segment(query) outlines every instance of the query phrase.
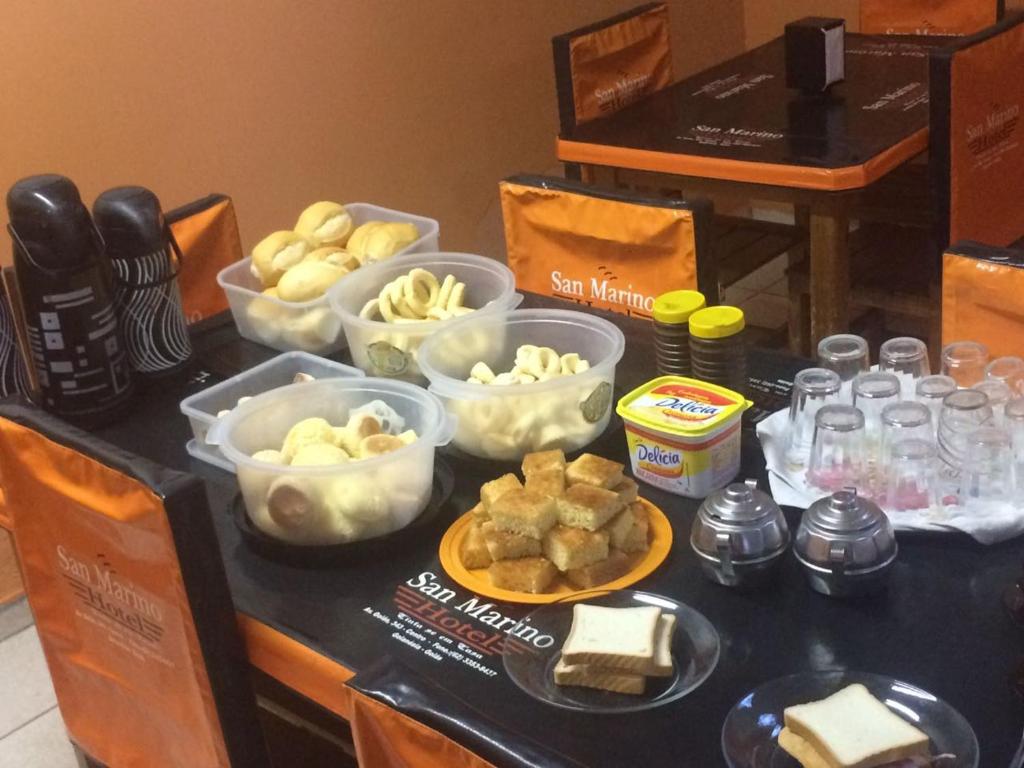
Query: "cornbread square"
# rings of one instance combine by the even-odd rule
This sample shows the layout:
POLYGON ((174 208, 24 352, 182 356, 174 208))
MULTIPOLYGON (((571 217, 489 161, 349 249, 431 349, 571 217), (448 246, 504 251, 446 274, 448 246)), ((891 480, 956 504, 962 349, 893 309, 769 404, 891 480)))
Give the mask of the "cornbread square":
POLYGON ((546 533, 543 543, 544 553, 561 572, 576 568, 582 568, 596 562, 607 558, 609 551, 609 535, 602 531, 590 531, 558 525, 546 533))
POLYGON ((645 688, 646 680, 644 675, 627 672, 605 669, 592 665, 586 664, 570 665, 560 658, 553 671, 555 685, 585 687, 627 694, 642 694, 645 688))
POLYGON ((581 589, 587 589, 603 585, 622 577, 628 573, 632 565, 632 559, 619 550, 612 549, 607 558, 584 567, 567 570, 566 575, 570 582, 581 589))
POLYGON ((565 475, 563 469, 551 469, 539 470, 526 476, 525 486, 526 490, 537 492, 553 498, 561 495, 565 489, 565 475))
POLYGON ((548 530, 556 524, 558 516, 554 500, 537 492, 522 489, 509 491, 500 497, 490 508, 492 521, 499 530, 516 533, 540 540, 548 530))
POLYGON ((638 498, 638 484, 632 478, 624 477, 621 483, 612 488, 619 496, 621 501, 624 505, 634 503, 638 498))
POLYGON ((484 568, 489 566, 492 560, 485 542, 482 526, 478 523, 473 523, 460 544, 459 555, 462 565, 468 569, 484 568))
POLYGON ((510 473, 484 484, 481 488, 481 501, 485 510, 489 512, 496 501, 510 491, 522 489, 522 484, 517 476, 511 473, 510 473))
POLYGON ((609 489, 619 485, 623 479, 624 465, 587 452, 566 466, 566 477, 570 485, 583 484, 609 489))
POLYGON ((527 479, 533 474, 537 472, 556 469, 564 471, 566 464, 564 453, 561 449, 552 449, 554 450, 541 451, 528 454, 523 458, 522 467, 523 474, 527 479))
POLYGON ((473 517, 476 522, 483 522, 489 520, 490 516, 482 501, 476 504, 470 511, 473 517))
POLYGON ((634 526, 636 519, 631 506, 626 507, 614 517, 603 529, 609 534, 611 546, 620 549, 634 526))
POLYGON ((558 520, 562 525, 595 531, 601 527, 622 509, 618 494, 609 490, 587 485, 573 485, 557 500, 558 520))
POLYGON ((617 548, 629 553, 646 551, 649 547, 648 537, 649 529, 649 519, 648 512, 645 506, 639 503, 633 503, 627 509, 632 512, 635 522, 617 548))
POLYGON ((488 570, 491 581, 495 587, 519 592, 536 593, 544 592, 551 584, 558 572, 554 565, 544 557, 531 557, 521 559, 500 561, 492 563, 488 570))
POLYGON ((485 522, 481 527, 485 544, 491 560, 497 561, 502 560, 515 559, 540 555, 542 551, 541 540, 497 529, 493 522, 485 522))

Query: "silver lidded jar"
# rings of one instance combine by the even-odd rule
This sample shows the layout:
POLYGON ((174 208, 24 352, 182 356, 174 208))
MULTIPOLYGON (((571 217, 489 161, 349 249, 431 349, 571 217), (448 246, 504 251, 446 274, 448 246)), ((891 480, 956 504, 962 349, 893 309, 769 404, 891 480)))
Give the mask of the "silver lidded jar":
POLYGON ((691 546, 700 559, 703 573, 709 580, 726 586, 744 588, 757 587, 772 577, 790 541, 790 533, 782 511, 768 494, 757 489, 756 480, 748 480, 743 483, 733 483, 707 497, 697 512, 691 531, 691 546))
POLYGON ((898 551, 893 527, 884 512, 875 503, 858 495, 855 488, 847 488, 814 502, 804 513, 795 538, 794 553, 806 572, 812 588, 822 594, 839 597, 850 597, 874 593, 885 587, 898 551))

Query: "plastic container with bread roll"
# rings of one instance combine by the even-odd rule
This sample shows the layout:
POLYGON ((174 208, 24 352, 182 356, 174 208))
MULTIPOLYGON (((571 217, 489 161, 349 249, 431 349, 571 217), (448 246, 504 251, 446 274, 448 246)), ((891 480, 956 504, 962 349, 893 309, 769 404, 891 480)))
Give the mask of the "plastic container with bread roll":
POLYGON ((206 440, 218 444, 225 457, 234 464, 246 511, 254 524, 266 534, 293 544, 339 544, 382 536, 407 526, 425 509, 431 497, 436 447, 449 443, 456 426, 437 397, 409 383, 369 378, 324 380, 290 385, 262 394, 238 406, 209 430, 206 440), (402 429, 416 431, 416 441, 381 456, 338 464, 314 466, 277 465, 255 460, 252 455, 264 449, 280 449, 290 428, 306 418, 321 417, 337 427, 346 425, 351 410, 378 400, 386 403, 404 422, 402 429))
MULTIPOLYGON (((281 351, 298 350, 327 355, 345 347, 345 339, 339 319, 329 306, 326 295, 304 302, 288 302, 262 293, 264 285, 250 272, 251 256, 221 270, 216 279, 225 292, 240 336, 281 351)), ((439 226, 437 220, 363 203, 349 203, 344 206, 352 218, 355 228, 368 221, 415 223, 420 235, 417 240, 397 252, 396 256, 438 250, 439 226)), ((343 281, 361 271, 364 267, 346 276, 343 281)))
POLYGON ((578 450, 594 441, 607 427, 611 414, 616 367, 623 354, 626 343, 622 331, 610 322, 590 314, 568 310, 532 309, 461 318, 425 341, 420 350, 420 366, 430 382, 429 390, 442 399, 448 412, 459 419, 452 445, 464 452, 480 458, 507 461, 520 459, 529 452, 560 448, 567 452, 578 450), (585 372, 529 383, 500 386, 466 382, 475 363, 484 361, 495 373, 509 371, 514 365, 518 347, 528 345, 552 347, 560 355, 575 353, 591 365, 585 372))
MULTIPOLYGON (((354 364, 370 375, 426 383, 418 362, 418 350, 425 339, 456 322, 474 317, 500 313, 517 307, 524 297, 515 292, 515 277, 507 266, 493 259, 475 254, 444 252, 417 254, 394 258, 357 270, 340 281, 328 291, 328 299, 343 328, 354 364), (470 314, 450 319, 395 323, 359 316, 366 303, 378 296, 385 285, 417 268, 427 270, 441 282, 449 274, 466 285, 462 305, 475 310, 470 314)), ((483 354, 493 339, 489 334, 473 347, 483 354)))
POLYGON ((295 351, 281 354, 190 396, 180 403, 180 410, 189 420, 194 437, 185 446, 191 456, 230 472, 236 471, 233 464, 227 460, 216 446, 206 444, 207 431, 218 419, 218 412, 235 409, 240 398, 252 397, 283 386, 292 385, 297 374, 304 374, 316 380, 338 378, 360 378, 365 375, 361 370, 305 352, 295 351))

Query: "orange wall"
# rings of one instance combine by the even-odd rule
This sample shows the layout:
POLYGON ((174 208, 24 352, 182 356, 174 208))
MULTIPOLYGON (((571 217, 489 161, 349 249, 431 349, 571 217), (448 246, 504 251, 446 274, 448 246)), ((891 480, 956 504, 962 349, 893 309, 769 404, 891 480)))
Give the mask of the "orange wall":
POLYGON ((848 31, 856 31, 858 27, 859 9, 859 0, 745 0, 744 5, 746 48, 751 48, 783 34, 785 25, 789 22, 808 16, 820 16, 846 19, 848 31))
MULTIPOLYGON (((7 108, 0 129, 0 186, 4 191, 19 177, 48 170, 67 174, 78 183, 89 206, 103 188, 133 182, 151 187, 169 208, 212 191, 229 192, 236 200, 246 247, 271 230, 290 227, 303 206, 318 199, 363 200, 426 214, 442 220, 442 247, 495 253, 501 238, 495 186, 502 176, 521 170, 542 171, 557 168, 552 148, 557 123, 549 37, 635 5, 639 0, 345 0, 243 2, 239 0, 108 0, 96 3, 56 0, 45 3, 10 3, 5 9, 0 88, 7 108)), ((743 0, 677 0, 671 4, 678 76, 743 50, 743 0)), ((3 261, 9 260, 9 244, 3 242, 3 261)))

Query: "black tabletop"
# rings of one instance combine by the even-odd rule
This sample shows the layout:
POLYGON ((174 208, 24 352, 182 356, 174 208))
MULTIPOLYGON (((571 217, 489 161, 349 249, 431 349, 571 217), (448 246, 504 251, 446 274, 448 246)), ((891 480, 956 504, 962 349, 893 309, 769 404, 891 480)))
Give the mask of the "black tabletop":
POLYGON ((786 87, 784 39, 780 38, 675 84, 607 118, 587 122, 560 138, 560 159, 585 162, 593 160, 592 154, 579 155, 583 144, 619 149, 612 164, 643 168, 628 161, 630 150, 709 159, 786 165, 799 169, 842 169, 857 167, 913 139, 920 140, 929 120, 928 93, 928 48, 944 45, 944 37, 893 37, 847 34, 846 39, 845 79, 823 96, 809 97, 786 87))
MULTIPOLYGON (((720 730, 727 711, 750 690, 776 677, 804 670, 847 668, 889 675, 917 685, 949 701, 973 724, 981 743, 982 767, 1007 764, 1024 722, 1024 709, 1010 688, 1010 676, 1024 649, 1021 632, 1002 613, 999 592, 1021 572, 1022 549, 1020 540, 985 548, 960 535, 899 535, 900 553, 889 593, 871 600, 839 601, 812 593, 790 555, 774 588, 747 595, 705 582, 687 538, 697 503, 643 486, 642 494, 661 507, 672 521, 676 538, 667 562, 636 587, 684 601, 708 616, 721 635, 722 653, 716 670, 700 688, 677 702, 645 713, 605 717, 566 712, 530 699, 506 677, 495 643, 480 638, 500 634, 471 613, 482 602, 446 577, 438 561, 437 546, 444 528, 477 500, 479 485, 500 472, 485 463, 451 460, 456 490, 435 524, 397 551, 331 567, 298 568, 263 559, 243 543, 229 511, 238 490, 234 476, 190 459, 183 448, 190 428, 176 406, 181 399, 216 380, 272 356, 274 352, 240 340, 230 325, 210 323, 197 338, 201 369, 147 387, 124 419, 97 432, 116 444, 173 467, 190 470, 205 477, 236 608, 367 677, 363 688, 372 694, 397 679, 406 693, 391 703, 464 741, 498 764, 619 766, 637 764, 707 767, 721 765, 720 730), (456 658, 469 629, 481 632, 456 658), (452 717, 430 715, 450 707, 452 717)), ((800 362, 771 353, 752 352, 749 363, 758 387, 755 397, 776 408, 800 362)), ((628 334, 627 355, 618 369, 617 391, 653 376, 648 332, 640 321, 617 318, 628 334)), ((764 480, 764 462, 752 431, 744 430, 743 474, 764 480)), ((595 450, 625 462, 627 448, 620 428, 614 425, 595 450)), ((529 607, 497 603, 493 608, 509 618, 523 617, 529 607)), ((799 512, 786 513, 795 527, 799 512)))

